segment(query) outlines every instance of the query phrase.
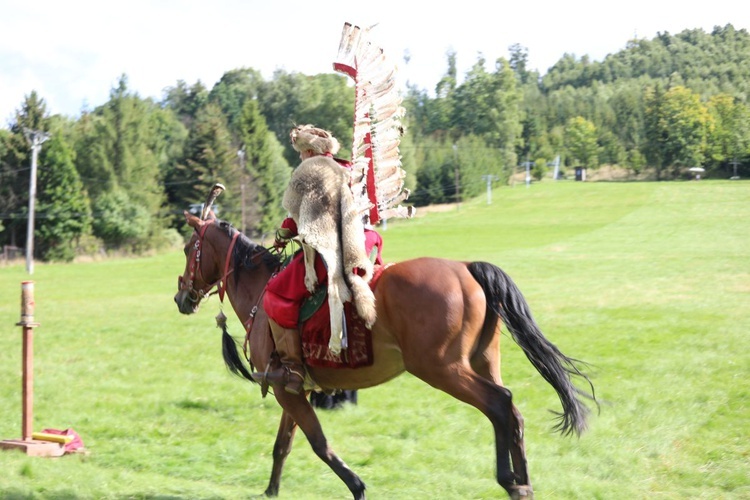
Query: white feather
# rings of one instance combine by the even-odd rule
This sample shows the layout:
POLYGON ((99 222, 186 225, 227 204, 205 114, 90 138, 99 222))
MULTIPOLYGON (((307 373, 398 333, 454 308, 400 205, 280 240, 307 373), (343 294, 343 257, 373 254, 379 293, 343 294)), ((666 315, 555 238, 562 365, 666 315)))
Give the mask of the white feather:
POLYGON ((354 78, 355 92, 354 128, 352 143, 352 162, 351 185, 357 207, 364 213, 373 206, 366 193, 373 188, 377 196, 376 204, 382 218, 393 217, 412 217, 413 210, 396 205, 408 198, 409 191, 403 187, 405 172, 402 167, 399 147, 403 129, 401 121, 405 113, 397 86, 396 65, 390 61, 380 46, 371 39, 369 30, 345 22, 343 29, 337 57, 333 67, 354 78), (369 179, 374 179, 375 186, 368 186, 369 179), (373 175, 367 175, 372 167, 373 175), (342 70, 337 68, 337 64, 343 66, 342 70), (368 156, 372 157, 371 163, 368 156))

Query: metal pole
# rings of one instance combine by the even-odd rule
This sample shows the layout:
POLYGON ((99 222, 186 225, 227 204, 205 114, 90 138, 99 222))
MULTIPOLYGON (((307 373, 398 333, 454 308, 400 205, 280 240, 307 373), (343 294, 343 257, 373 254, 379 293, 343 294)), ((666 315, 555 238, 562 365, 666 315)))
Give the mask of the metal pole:
POLYGON ((488 174, 481 177, 485 180, 486 180, 487 186, 487 203, 488 205, 492 203, 492 189, 491 185, 492 181, 497 180, 498 180, 498 176, 496 175, 492 175, 488 174))
POLYGON ((529 187, 531 182, 530 167, 530 163, 527 156, 526 169, 526 175, 525 180, 527 189, 529 187))
POLYGON ((27 234, 26 251, 26 266, 28 274, 33 274, 34 267, 33 258, 34 234, 35 208, 36 189, 37 167, 37 161, 38 149, 36 141, 36 136, 34 136, 32 147, 32 156, 29 194, 27 234))
POLYGON ((28 274, 33 274, 34 268, 33 258, 34 242, 35 201, 36 197, 37 171, 37 165, 38 153, 41 148, 41 144, 49 138, 49 134, 36 131, 27 130, 25 132, 28 140, 30 141, 32 150, 31 173, 30 177, 28 215, 26 253, 26 266, 28 274))
POLYGON ((737 161, 736 157, 734 157, 732 162, 729 163, 734 166, 733 167, 733 176, 729 179, 734 180, 740 179, 737 173, 737 168, 740 162, 737 161))

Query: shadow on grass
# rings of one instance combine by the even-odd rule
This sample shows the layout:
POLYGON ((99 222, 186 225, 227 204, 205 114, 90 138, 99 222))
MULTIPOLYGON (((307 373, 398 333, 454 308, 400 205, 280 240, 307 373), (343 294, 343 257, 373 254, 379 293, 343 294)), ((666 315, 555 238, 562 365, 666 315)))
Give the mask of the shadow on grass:
MULTIPOLYGON (((80 500, 92 498, 90 495, 81 495, 67 491, 62 491, 56 492, 48 491, 28 493, 17 489, 10 489, 8 490, 0 490, 0 498, 3 500, 36 500, 40 498, 47 500, 80 500)), ((197 498, 194 496, 188 496, 132 493, 130 494, 121 494, 113 497, 124 500, 191 500, 197 498)), ((204 500, 220 499, 224 497, 217 496, 215 497, 200 497, 204 500)))
POLYGON ((74 500, 82 498, 73 493, 64 491, 60 492, 46 492, 42 494, 38 493, 25 493, 16 489, 11 489, 9 490, 0 490, 0 497, 4 500, 26 500, 37 499, 41 497, 50 500, 74 500))

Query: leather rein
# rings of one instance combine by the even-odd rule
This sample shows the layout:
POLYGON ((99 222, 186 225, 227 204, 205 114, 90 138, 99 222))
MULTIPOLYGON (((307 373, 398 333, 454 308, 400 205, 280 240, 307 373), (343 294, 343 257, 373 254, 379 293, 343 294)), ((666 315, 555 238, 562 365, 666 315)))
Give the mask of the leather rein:
POLYGON ((192 302, 198 302, 218 292, 221 303, 223 302, 226 286, 226 278, 235 270, 229 268, 233 250, 240 233, 236 231, 232 238, 227 251, 223 273, 220 278, 203 289, 197 290, 193 287, 196 277, 205 282, 203 278, 200 264, 204 235, 210 224, 204 224, 200 230, 196 229, 198 236, 194 245, 194 250, 190 258, 188 269, 188 277, 186 281, 180 275, 178 279, 179 290, 184 290, 188 292, 188 299, 192 302), (213 287, 217 287, 216 291, 212 292, 213 287))
MULTIPOLYGON (((196 276, 205 282, 203 278, 200 264, 202 252, 201 251, 206 230, 210 224, 204 224, 199 230, 195 229, 198 236, 194 245, 194 250, 190 258, 188 269, 188 278, 186 282, 181 275, 178 277, 179 289, 188 291, 188 299, 193 302, 198 302, 218 292, 222 304, 226 288, 226 281, 228 277, 235 270, 229 268, 232 254, 237 240, 240 235, 239 231, 234 233, 226 254, 224 268, 222 275, 217 281, 200 290, 195 290, 193 286, 196 276), (210 291, 215 287, 218 289, 214 292, 210 291)), ((246 333, 243 345, 243 351, 247 360, 250 361, 249 352, 249 346, 250 334, 265 291, 265 289, 259 295, 257 300, 249 315, 248 319, 244 324, 246 333)))

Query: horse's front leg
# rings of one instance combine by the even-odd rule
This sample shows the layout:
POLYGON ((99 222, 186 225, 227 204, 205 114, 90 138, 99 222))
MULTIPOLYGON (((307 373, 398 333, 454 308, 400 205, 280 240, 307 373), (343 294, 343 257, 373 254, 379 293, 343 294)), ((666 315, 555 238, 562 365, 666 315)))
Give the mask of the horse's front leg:
POLYGON ((272 471, 268 487, 265 491, 265 495, 269 497, 274 497, 278 495, 281 477, 283 469, 286 459, 291 451, 294 437, 297 426, 294 420, 287 411, 283 410, 273 450, 273 464, 272 471))
MULTIPOLYGON (((365 485, 362 481, 334 452, 329 446, 317 416, 315 412, 304 393, 296 395, 287 392, 277 387, 274 393, 277 400, 284 410, 296 423, 308 439, 315 454, 329 466, 350 490, 355 500, 365 500, 365 485)), ((276 464, 276 457, 274 452, 274 464, 276 464)))

